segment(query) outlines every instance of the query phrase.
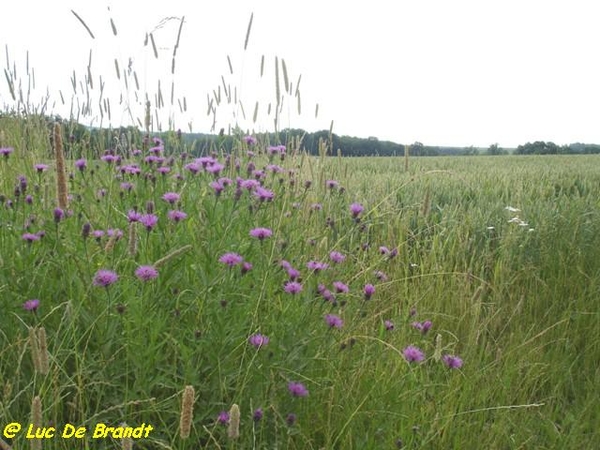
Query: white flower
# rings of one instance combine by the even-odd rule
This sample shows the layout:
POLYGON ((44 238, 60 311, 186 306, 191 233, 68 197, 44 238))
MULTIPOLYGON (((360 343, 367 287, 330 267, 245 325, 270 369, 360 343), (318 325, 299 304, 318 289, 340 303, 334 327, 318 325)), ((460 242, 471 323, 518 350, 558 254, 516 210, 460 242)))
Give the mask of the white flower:
POLYGON ((507 222, 510 223, 515 223, 519 226, 524 227, 529 227, 529 224, 521 219, 517 216, 514 217, 507 222))
POLYGON ((506 210, 510 212, 521 212, 521 210, 517 208, 515 208, 511 206, 506 206, 505 209, 506 210))

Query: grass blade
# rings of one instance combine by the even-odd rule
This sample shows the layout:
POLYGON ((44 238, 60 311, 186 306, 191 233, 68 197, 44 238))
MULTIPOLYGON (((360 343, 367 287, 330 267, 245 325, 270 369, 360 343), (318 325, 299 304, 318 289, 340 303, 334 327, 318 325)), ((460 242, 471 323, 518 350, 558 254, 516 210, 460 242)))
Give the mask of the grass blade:
POLYGON ((251 16, 248 24, 247 31, 244 44, 244 52, 247 48, 248 44, 251 30, 253 19, 253 13, 251 13, 251 16))
POLYGON ((94 39, 96 38, 88 26, 80 16, 73 10, 71 10, 72 14, 75 15, 75 16, 85 28, 93 40, 94 39))

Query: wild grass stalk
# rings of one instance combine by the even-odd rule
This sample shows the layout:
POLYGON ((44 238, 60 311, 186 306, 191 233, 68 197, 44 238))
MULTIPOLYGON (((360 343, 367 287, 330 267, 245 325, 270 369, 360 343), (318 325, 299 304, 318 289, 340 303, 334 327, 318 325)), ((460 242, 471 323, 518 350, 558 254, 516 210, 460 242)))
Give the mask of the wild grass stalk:
POLYGON ((63 149, 62 130, 59 123, 55 123, 53 131, 53 139, 55 155, 56 171, 57 201, 59 208, 66 210, 68 206, 68 191, 65 156, 63 149))
MULTIPOLYGON (((31 406, 31 424, 34 430, 37 430, 43 427, 42 406, 41 399, 39 396, 35 396, 32 401, 31 406)), ((42 450, 42 438, 40 437, 30 438, 30 448, 33 450, 42 450)))
POLYGON ((190 435, 193 417, 193 408, 195 400, 195 391, 193 387, 189 385, 185 387, 182 398, 182 406, 181 406, 179 434, 182 439, 187 439, 190 435))

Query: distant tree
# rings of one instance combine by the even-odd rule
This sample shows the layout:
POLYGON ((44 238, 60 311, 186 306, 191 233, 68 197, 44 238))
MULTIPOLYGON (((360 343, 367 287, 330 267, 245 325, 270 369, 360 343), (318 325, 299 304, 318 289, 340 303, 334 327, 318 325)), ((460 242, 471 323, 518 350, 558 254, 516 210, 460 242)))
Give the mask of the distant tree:
POLYGON ((498 143, 493 143, 495 144, 490 145, 487 150, 487 154, 495 156, 500 155, 507 155, 508 151, 499 147, 498 143))
POLYGON ((464 148, 461 153, 462 155, 471 156, 478 155, 479 153, 477 149, 472 145, 468 147, 466 147, 464 148))
POLYGON ((423 143, 417 141, 410 145, 409 152, 410 156, 423 156, 425 152, 423 143))
POLYGON ((540 155, 549 154, 556 154, 560 153, 560 148, 553 142, 536 141, 532 143, 529 142, 524 145, 519 145, 516 150, 515 154, 525 155, 534 154, 540 155))

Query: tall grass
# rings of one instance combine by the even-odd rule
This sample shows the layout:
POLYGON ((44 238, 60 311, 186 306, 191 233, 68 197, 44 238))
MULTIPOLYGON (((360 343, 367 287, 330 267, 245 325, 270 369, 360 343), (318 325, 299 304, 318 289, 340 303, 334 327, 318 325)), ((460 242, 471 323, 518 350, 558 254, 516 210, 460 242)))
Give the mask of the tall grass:
MULTIPOLYGON (((67 423, 88 428, 83 440, 34 441, 44 448, 118 448, 132 443, 112 436, 100 442, 91 438, 95 424, 153 425, 149 437, 133 441, 133 448, 340 448, 596 448, 600 443, 595 391, 599 377, 600 332, 597 302, 600 279, 600 181, 596 157, 411 158, 409 168, 402 158, 337 158, 323 141, 319 158, 291 149, 240 135, 231 155, 217 145, 201 158, 188 155, 176 140, 153 140, 151 119, 144 120, 149 140, 135 135, 123 152, 115 146, 85 150, 65 161, 69 199, 65 207, 53 194, 61 169, 50 152, 49 127, 37 115, 1 117, 3 147, 16 149, 0 158, 0 292, 5 313, 0 316, 0 415, 5 423, 63 426, 67 423)), ((276 77, 281 69, 285 92, 291 93, 286 65, 276 60, 276 77)), ((22 432, 6 442, 16 449, 28 445, 22 432)), ((66 137, 69 123, 54 127, 53 141, 66 137)), ((220 97, 217 92, 208 105, 212 112, 220 97)), ((232 96, 224 81, 222 94, 232 96)))

